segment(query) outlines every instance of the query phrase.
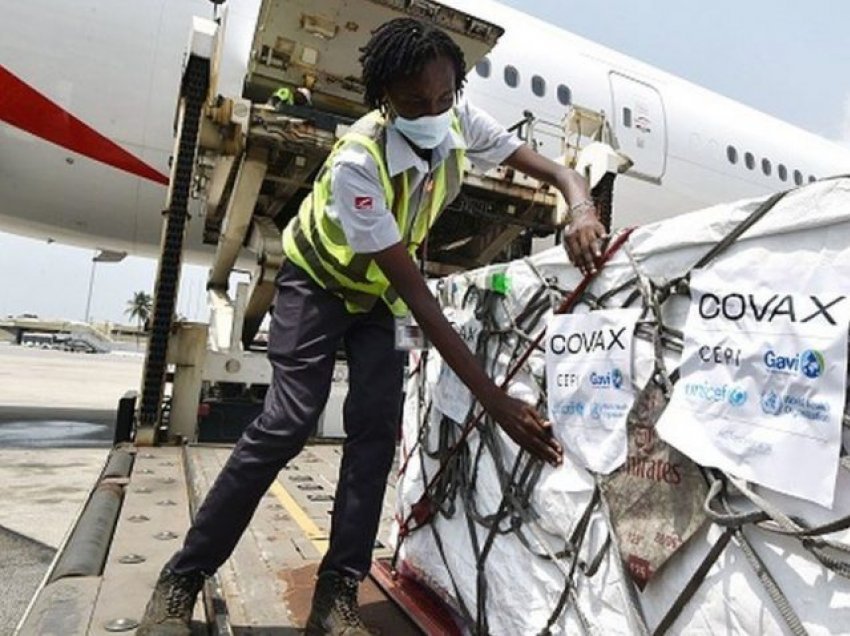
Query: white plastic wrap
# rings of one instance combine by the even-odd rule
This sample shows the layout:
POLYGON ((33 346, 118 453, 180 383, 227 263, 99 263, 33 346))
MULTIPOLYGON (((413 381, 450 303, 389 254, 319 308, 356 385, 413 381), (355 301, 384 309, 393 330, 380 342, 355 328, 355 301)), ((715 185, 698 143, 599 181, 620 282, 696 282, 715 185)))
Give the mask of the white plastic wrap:
MULTIPOLYGON (((567 451, 565 462, 559 469, 544 465, 530 495, 526 518, 513 520, 521 529, 526 546, 515 531, 497 533, 483 565, 485 629, 495 635, 538 634, 545 628, 562 593, 573 562, 571 555, 559 555, 584 515, 594 491, 595 476, 579 467, 567 451)), ((585 565, 601 554, 601 562, 591 577, 576 569, 573 592, 551 626, 551 633, 632 634, 656 627, 723 531, 709 522, 661 568, 642 592, 633 585, 617 554, 604 505, 596 505, 581 536, 580 561, 585 565)), ((503 499, 502 479, 510 470, 519 449, 498 429, 495 434, 504 466, 500 474, 487 447, 478 455, 481 437, 474 431, 467 440, 467 466, 476 465, 474 486, 459 485, 430 523, 405 537, 400 552, 402 570, 412 573, 463 615, 476 619, 481 595, 472 531, 480 549, 489 535, 485 526, 470 520, 470 504, 482 516, 496 514, 503 499)), ((709 265, 717 272, 749 272, 756 278, 761 267, 785 267, 798 283, 820 287, 818 262, 850 269, 850 178, 817 183, 789 194, 709 265)), ((671 627, 671 633, 780 634, 790 629, 733 537, 671 627)), ((850 580, 822 566, 796 539, 749 524, 742 529, 809 634, 850 634, 850 580)), ((642 272, 657 284, 683 274, 757 208, 760 201, 747 201, 708 209, 637 229, 626 244, 642 272)), ((449 277, 437 286, 445 308, 461 309, 469 288, 487 289, 496 273, 509 279, 509 293, 487 307, 497 323, 508 327, 540 288, 542 276, 562 292, 552 294, 552 307, 581 280, 577 271, 568 264, 561 248, 554 248, 531 258, 449 277)), ((440 375, 441 361, 434 350, 428 352, 424 379, 414 372, 407 388, 403 435, 404 471, 399 482, 398 516, 405 520, 438 467, 438 460, 422 451, 440 449, 439 425, 456 437, 464 426, 460 422, 449 426, 435 407, 425 414, 440 375)), ((850 471, 841 468, 832 510, 756 486, 752 489, 783 513, 813 526, 850 515, 850 471)), ((543 351, 536 351, 508 388, 510 393, 545 409, 543 351)), ((590 292, 597 297, 634 277, 635 270, 622 249, 591 284, 590 292)), ((645 385, 653 370, 654 352, 648 340, 636 340, 632 373, 637 390, 645 385)), ((662 305, 665 325, 682 329, 688 309, 687 297, 674 297, 662 305)), ((493 346, 486 347, 489 372, 497 382, 505 377, 511 356, 492 359, 493 346)), ((829 282, 830 288, 850 294, 850 276, 829 282)), ((606 307, 620 307, 632 288, 607 300, 606 307)), ((850 531, 842 530, 824 537, 850 544, 850 531)), ((676 369, 678 354, 668 350, 664 355, 668 370, 676 369)), ((529 335, 535 336, 544 326, 551 311, 541 316, 529 335)), ((516 335, 518 353, 529 345, 516 335)), ((848 450, 848 428, 844 426, 844 453, 848 450)), ((836 557, 848 562, 848 554, 834 551, 836 557)), ((587 305, 578 305, 575 312, 588 311, 587 305)))

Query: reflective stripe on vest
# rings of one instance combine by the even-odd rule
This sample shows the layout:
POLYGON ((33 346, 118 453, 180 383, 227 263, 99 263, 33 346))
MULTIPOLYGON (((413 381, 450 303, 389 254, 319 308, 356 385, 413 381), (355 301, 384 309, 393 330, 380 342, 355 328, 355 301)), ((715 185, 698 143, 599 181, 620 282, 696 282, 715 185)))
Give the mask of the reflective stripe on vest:
MULTIPOLYGON (((312 193, 303 201, 298 213, 283 231, 283 246, 287 257, 304 269, 323 287, 345 300, 347 308, 352 313, 369 311, 380 296, 395 315, 406 315, 407 308, 373 259, 368 256, 355 253, 348 245, 341 226, 326 214, 326 204, 330 197, 330 167, 336 154, 348 144, 358 144, 371 154, 377 166, 387 204, 395 219, 403 241, 412 257, 443 210, 460 192, 465 156, 464 149, 454 149, 433 173, 430 187, 423 186, 423 194, 417 213, 411 216, 409 208, 410 191, 409 184, 410 170, 389 178, 385 160, 386 137, 386 123, 376 110, 356 122, 336 144, 315 181, 312 193)), ((452 119, 452 127, 459 134, 463 134, 456 114, 452 119)))

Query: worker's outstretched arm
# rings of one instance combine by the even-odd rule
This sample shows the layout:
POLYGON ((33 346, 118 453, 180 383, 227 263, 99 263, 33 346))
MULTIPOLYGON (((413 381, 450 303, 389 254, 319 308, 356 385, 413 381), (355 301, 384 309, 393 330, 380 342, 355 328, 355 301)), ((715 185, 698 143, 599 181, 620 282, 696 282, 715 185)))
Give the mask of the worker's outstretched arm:
POLYGON ((606 234, 604 227, 600 222, 587 186, 586 180, 576 171, 554 162, 532 150, 528 145, 522 145, 503 162, 529 176, 558 188, 570 207, 572 219, 565 233, 564 244, 571 262, 575 264, 583 274, 594 273, 596 268, 595 261, 600 255, 600 241, 606 234))
POLYGON ((560 446, 553 436, 550 423, 544 420, 532 406, 509 396, 488 377, 468 348, 446 319, 415 264, 401 243, 396 244, 372 255, 396 291, 407 304, 427 337, 458 376, 464 382, 486 410, 516 443, 537 457, 554 465, 561 464, 562 454, 560 446))

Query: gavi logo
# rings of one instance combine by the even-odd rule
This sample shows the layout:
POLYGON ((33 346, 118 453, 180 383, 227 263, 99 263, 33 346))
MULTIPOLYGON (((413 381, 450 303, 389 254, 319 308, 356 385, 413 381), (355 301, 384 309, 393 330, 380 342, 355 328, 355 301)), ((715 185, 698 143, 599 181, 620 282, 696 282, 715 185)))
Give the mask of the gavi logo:
POLYGON ((609 388, 618 389, 622 388, 624 379, 621 371, 617 368, 613 368, 612 370, 603 373, 591 372, 589 376, 589 381, 592 387, 598 389, 605 389, 609 388))
POLYGON ((792 374, 801 374, 810 379, 817 379, 824 373, 826 366, 823 353, 817 350, 811 349, 792 355, 785 355, 770 349, 763 355, 763 362, 765 366, 771 373, 792 374))

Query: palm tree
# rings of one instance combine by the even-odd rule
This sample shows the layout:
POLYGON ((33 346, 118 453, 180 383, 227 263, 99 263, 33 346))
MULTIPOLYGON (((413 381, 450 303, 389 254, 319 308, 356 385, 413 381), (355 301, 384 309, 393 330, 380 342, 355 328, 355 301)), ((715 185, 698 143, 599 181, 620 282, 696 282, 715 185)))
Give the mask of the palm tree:
MULTIPOLYGON (((137 320, 139 332, 146 328, 152 312, 152 296, 144 291, 136 291, 127 303, 127 308, 125 312, 130 318, 137 320)), ((138 347, 138 331, 136 337, 138 347)))

